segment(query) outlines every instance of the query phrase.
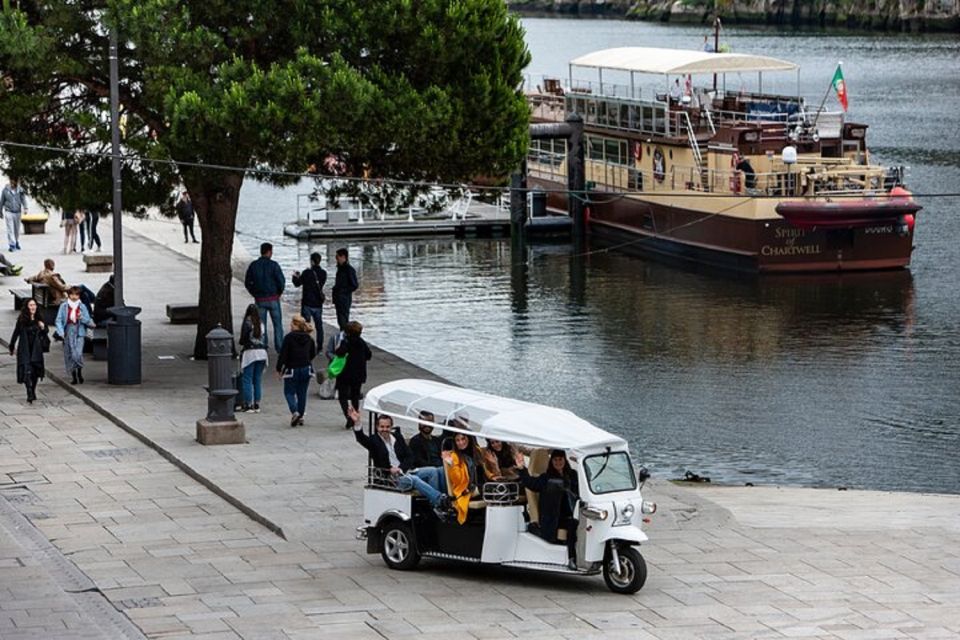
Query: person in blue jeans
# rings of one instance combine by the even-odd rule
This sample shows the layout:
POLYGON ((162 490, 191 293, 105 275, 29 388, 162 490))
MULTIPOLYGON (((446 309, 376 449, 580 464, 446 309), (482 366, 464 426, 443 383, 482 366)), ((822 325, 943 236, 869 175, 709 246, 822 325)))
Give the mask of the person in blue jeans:
POLYGON ((416 469, 410 469, 412 458, 409 450, 399 429, 394 427, 393 419, 388 415, 378 415, 376 421, 376 436, 367 436, 363 431, 359 410, 351 405, 347 410, 347 416, 353 429, 357 442, 369 451, 373 466, 388 472, 396 479, 396 487, 403 491, 417 490, 429 502, 439 519, 446 519, 450 506, 450 499, 446 492, 446 480, 443 467, 427 467, 416 469))
POLYGON ((324 332, 322 318, 322 306, 325 301, 325 295, 323 291, 327 278, 327 272, 321 267, 322 255, 317 252, 313 252, 310 257, 310 267, 302 273, 298 271, 293 273, 292 282, 295 287, 302 287, 301 308, 301 315, 313 324, 316 334, 316 341, 318 353, 323 349, 324 332))
POLYGON ((272 260, 273 247, 271 243, 264 242, 260 247, 260 258, 250 263, 245 276, 245 288, 254 299, 259 311, 264 333, 263 342, 264 348, 268 348, 268 340, 266 335, 267 317, 272 321, 274 331, 275 349, 280 352, 283 337, 282 316, 280 302, 280 298, 285 288, 285 277, 279 264, 272 260))
POLYGON ((250 304, 246 310, 242 324, 239 342, 242 349, 241 356, 242 386, 243 395, 241 411, 259 413, 262 394, 262 375, 268 363, 268 354, 263 342, 263 330, 258 310, 256 304, 250 304))
POLYGON ((313 374, 312 361, 316 355, 316 345, 311 336, 312 326, 298 313, 292 317, 290 331, 283 339, 276 368, 279 377, 283 380, 285 397, 291 414, 290 427, 303 426, 309 384, 313 374))

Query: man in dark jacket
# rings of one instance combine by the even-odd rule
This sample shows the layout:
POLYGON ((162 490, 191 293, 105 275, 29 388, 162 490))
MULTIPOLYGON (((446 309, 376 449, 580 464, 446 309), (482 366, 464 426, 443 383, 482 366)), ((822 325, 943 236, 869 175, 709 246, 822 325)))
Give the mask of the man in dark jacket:
MULTIPOLYGON (((396 479, 396 486, 403 491, 416 490, 428 500, 440 519, 446 519, 450 506, 449 498, 441 486, 446 483, 442 468, 430 467, 406 473, 412 466, 412 457, 399 429, 394 427, 393 419, 387 415, 378 416, 376 422, 376 435, 370 436, 364 434, 358 410, 350 406, 348 416, 352 422, 356 441, 369 451, 374 467, 387 472, 396 479)), ((379 481, 387 481, 384 477, 379 481)))
POLYGON ((435 419, 434 414, 428 411, 421 411, 419 416, 422 421, 419 425, 419 433, 410 439, 409 446, 413 459, 413 468, 428 467, 438 467, 442 466, 440 438, 432 435, 435 419))
POLYGON ((322 305, 325 301, 325 295, 323 291, 327 277, 327 272, 321 267, 322 257, 320 253, 315 252, 310 255, 310 267, 302 273, 298 271, 293 273, 292 282, 295 287, 303 287, 301 302, 301 315, 313 324, 316 332, 316 341, 318 354, 323 348, 324 333, 322 319, 322 305))
POLYGON ((176 206, 177 215, 183 227, 185 243, 189 243, 188 236, 188 230, 193 243, 198 243, 194 233, 194 209, 188 191, 183 191, 180 198, 176 206))
POLYGON ((356 271, 348 261, 348 250, 340 247, 336 252, 337 271, 334 286, 332 290, 333 300, 336 311, 338 326, 343 330, 349 322, 353 291, 357 290, 359 285, 356 271))
POLYGON ((92 315, 94 322, 99 325, 113 317, 108 309, 114 306, 115 292, 115 277, 112 273, 107 281, 102 285, 96 294, 94 304, 92 315))
POLYGON ((269 347, 266 330, 268 313, 273 324, 275 340, 275 348, 279 354, 283 338, 283 330, 280 297, 285 287, 285 277, 279 264, 272 260, 272 243, 262 243, 260 249, 260 258, 249 265, 245 277, 245 285, 246 289, 254 299, 259 310, 264 334, 263 342, 265 348, 269 347))

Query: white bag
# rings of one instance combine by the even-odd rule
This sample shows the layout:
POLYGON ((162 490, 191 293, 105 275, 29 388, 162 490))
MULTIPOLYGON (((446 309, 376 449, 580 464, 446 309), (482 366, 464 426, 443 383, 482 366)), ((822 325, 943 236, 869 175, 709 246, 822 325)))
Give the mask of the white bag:
POLYGON ((328 378, 319 384, 318 394, 321 399, 325 399, 327 400, 334 399, 336 392, 335 386, 336 382, 336 378, 328 378))

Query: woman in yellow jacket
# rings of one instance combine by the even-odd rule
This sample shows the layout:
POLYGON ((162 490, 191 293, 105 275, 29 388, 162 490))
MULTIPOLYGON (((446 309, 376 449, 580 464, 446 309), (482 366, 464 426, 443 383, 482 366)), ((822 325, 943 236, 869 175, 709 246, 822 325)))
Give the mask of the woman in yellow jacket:
POLYGON ((458 524, 462 524, 466 521, 468 507, 473 493, 480 484, 478 480, 479 467, 478 460, 479 456, 475 438, 458 432, 454 437, 454 450, 441 452, 451 495, 451 502, 456 511, 458 524))

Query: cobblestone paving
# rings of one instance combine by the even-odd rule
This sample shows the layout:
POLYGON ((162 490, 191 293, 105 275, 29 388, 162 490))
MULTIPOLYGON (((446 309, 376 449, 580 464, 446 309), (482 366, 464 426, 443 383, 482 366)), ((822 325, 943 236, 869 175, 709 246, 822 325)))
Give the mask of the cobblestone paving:
MULTIPOLYGON (((661 504, 643 551, 651 568, 647 586, 632 598, 608 593, 601 580, 427 562, 415 573, 390 572, 354 539, 365 456, 343 427, 335 404, 312 399, 305 428, 289 429, 277 381, 267 377, 265 413, 247 416, 248 445, 202 447, 193 441, 194 423, 205 412, 205 365, 188 360, 194 329, 165 323, 163 304, 194 299, 197 264, 167 248, 127 235, 128 302, 144 307, 144 385, 130 388, 107 387, 103 363, 90 363, 82 398, 46 380, 39 386, 40 402, 27 406, 8 357, 0 360, 0 492, 15 497, 11 504, 113 604, 150 638, 512 638, 843 638, 956 638, 960 630, 960 497, 764 488, 688 488, 657 482, 646 493, 661 504), (248 517, 185 473, 184 466, 281 528, 286 540, 248 517), (175 459, 179 467, 87 405, 97 405, 175 459)), ((376 352, 370 383, 424 373, 384 352, 376 352)), ((32 271, 46 252, 55 253, 57 236, 28 236, 18 257, 32 271)), ((18 600, 10 586, 24 582, 7 570, 0 571, 0 612, 14 609, 18 600)), ((78 256, 65 256, 58 265, 69 281, 83 280, 93 289, 104 278, 80 273, 78 256)), ((71 599, 62 589, 38 615, 52 620, 71 599)), ((8 337, 14 313, 0 311, 0 333, 8 337)), ((59 372, 59 347, 55 346, 47 364, 59 372)), ((238 314, 246 299, 237 286, 234 301, 238 314)), ((0 558, 26 556, 13 545, 0 558)), ((120 628, 101 629, 103 637, 117 637, 120 628)))

